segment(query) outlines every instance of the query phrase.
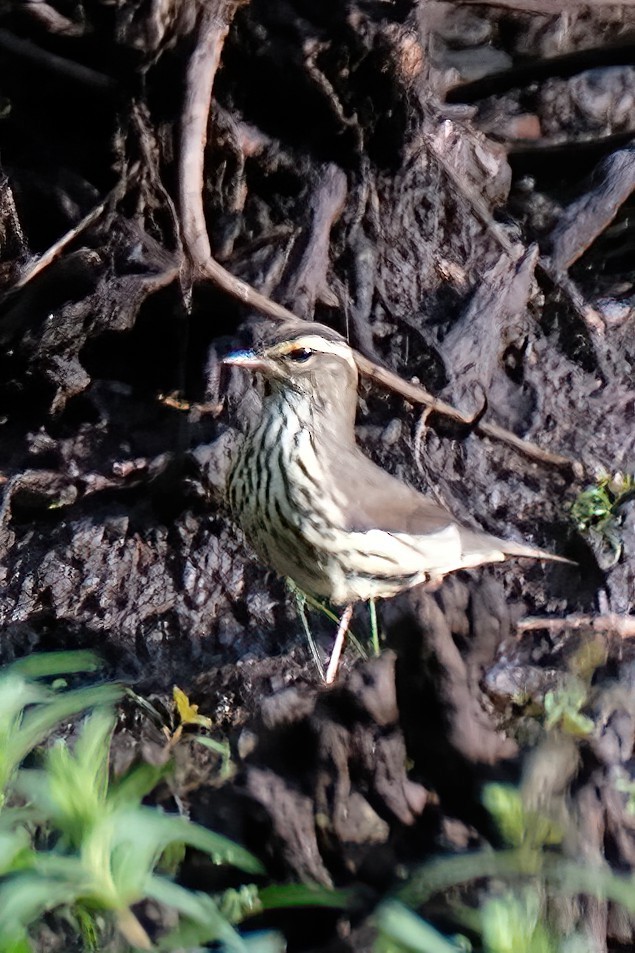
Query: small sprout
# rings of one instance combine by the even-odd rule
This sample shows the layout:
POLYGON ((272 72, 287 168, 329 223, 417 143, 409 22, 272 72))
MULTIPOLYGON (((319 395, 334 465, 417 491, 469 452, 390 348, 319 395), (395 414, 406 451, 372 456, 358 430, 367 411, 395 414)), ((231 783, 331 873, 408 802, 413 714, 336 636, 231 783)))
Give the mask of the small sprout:
POLYGON ((198 735, 193 735, 194 740, 210 750, 214 751, 220 757, 221 761, 219 773, 220 780, 227 780, 234 774, 235 770, 234 765, 232 761, 230 744, 226 741, 222 742, 206 736, 198 735))
POLYGON ((246 918, 261 912, 263 910, 258 888, 253 884, 244 884, 239 888, 227 889, 221 896, 216 898, 221 913, 231 924, 238 924, 246 918))
POLYGON ((581 713, 581 709, 587 702, 588 689, 579 678, 570 678, 561 688, 547 692, 544 699, 545 727, 548 731, 558 727, 564 733, 577 738, 588 737, 594 730, 594 722, 587 716, 581 713))
POLYGON ((533 849, 560 844, 564 835, 561 828, 552 820, 544 814, 526 807, 520 790, 510 785, 491 783, 484 788, 482 800, 484 805, 494 820, 504 840, 511 847, 528 847, 533 849))
POLYGON ((617 471, 615 474, 602 473, 594 484, 587 487, 581 492, 571 506, 571 513, 579 532, 597 540, 600 545, 609 550, 610 556, 606 569, 617 563, 621 554, 621 544, 617 530, 619 520, 618 509, 629 498, 635 494, 635 476, 617 471))
POLYGON ((619 777, 614 784, 617 791, 626 795, 627 797, 625 809, 628 814, 632 816, 635 815, 635 781, 629 777, 619 777))
MULTIPOLYGON (((211 729, 213 724, 212 719, 198 713, 198 705, 192 704, 187 695, 177 686, 173 686, 173 697, 180 723, 171 735, 169 739, 171 746, 181 738, 184 726, 196 725, 206 729, 211 729)), ((233 770, 230 745, 227 741, 222 742, 203 735, 196 734, 192 737, 197 742, 218 754, 221 760, 220 777, 224 780, 232 776, 233 770)), ((167 729, 164 730, 167 735, 167 729)))
POLYGON ((556 937, 545 923, 545 913, 539 892, 536 888, 529 887, 516 892, 510 891, 486 901, 481 912, 482 931, 484 942, 484 949, 489 953, 556 953, 560 948, 556 937))
POLYGON ((579 531, 583 533, 587 531, 592 527, 596 527, 612 517, 613 509, 613 502, 608 490, 605 479, 601 479, 598 484, 586 487, 578 496, 571 507, 571 512, 579 531))
POLYGON ((198 713, 199 706, 190 702, 188 697, 178 686, 174 686, 173 691, 173 698, 177 711, 181 726, 196 725, 210 729, 212 726, 212 719, 198 713))

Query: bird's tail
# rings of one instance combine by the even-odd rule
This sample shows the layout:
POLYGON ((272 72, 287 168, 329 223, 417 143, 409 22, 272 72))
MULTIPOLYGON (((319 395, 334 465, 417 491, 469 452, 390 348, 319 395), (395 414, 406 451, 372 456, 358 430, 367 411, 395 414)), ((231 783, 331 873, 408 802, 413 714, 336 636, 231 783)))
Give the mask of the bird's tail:
POLYGON ((498 539, 498 543, 505 556, 527 557, 537 559, 541 559, 559 562, 572 565, 577 565, 575 561, 532 546, 528 544, 512 541, 498 539))
POLYGON ((464 567, 474 566, 489 562, 495 562, 502 561, 510 557, 523 557, 553 561, 574 565, 577 564, 571 560, 525 543, 502 539, 494 536, 488 536, 469 530, 462 530, 461 537, 464 567))

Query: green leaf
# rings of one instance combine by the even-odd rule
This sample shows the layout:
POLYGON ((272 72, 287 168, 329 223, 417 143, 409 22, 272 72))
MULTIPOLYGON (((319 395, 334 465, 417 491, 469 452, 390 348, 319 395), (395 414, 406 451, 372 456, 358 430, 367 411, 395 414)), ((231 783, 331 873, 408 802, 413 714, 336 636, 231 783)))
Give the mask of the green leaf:
POLYGON ((119 830, 122 838, 129 839, 132 831, 135 836, 138 832, 151 840, 160 853, 172 842, 182 843, 208 854, 216 864, 228 864, 251 874, 260 874, 265 872, 261 862, 251 853, 227 838, 192 822, 183 817, 163 814, 152 808, 140 807, 128 816, 122 815, 119 819, 119 830))
POLYGON ((25 680, 21 675, 10 673, 0 677, 0 799, 6 796, 8 786, 26 755, 45 739, 61 722, 85 709, 101 704, 111 703, 121 695, 120 689, 113 685, 102 685, 60 693, 56 693, 39 684, 25 680))
POLYGON ((488 953, 556 953, 553 939, 542 922, 544 915, 537 890, 530 888, 516 893, 507 893, 503 896, 490 899, 483 906, 481 913, 484 946, 488 953))
POLYGON ((520 790, 508 785, 490 783, 484 787, 482 798, 484 805, 494 819, 501 834, 508 845, 512 847, 523 847, 540 848, 547 845, 555 845, 562 841, 563 833, 559 826, 545 814, 525 807, 520 790))
POLYGON ((22 869, 27 866, 31 857, 31 852, 30 848, 31 840, 29 833, 25 828, 20 826, 13 830, 6 830, 0 831, 0 876, 4 876, 9 872, 22 869))
POLYGON ((88 718, 72 750, 65 741, 59 741, 47 752, 44 771, 39 773, 39 800, 48 810, 49 815, 72 845, 78 847, 107 811, 108 772, 110 741, 115 719, 114 713, 106 709, 99 709, 88 718))
MULTIPOLYGON (((160 903, 173 908, 198 928, 196 934, 199 942, 221 941, 228 950, 246 953, 246 948, 240 935, 220 912, 215 902, 209 895, 188 890, 163 878, 150 876, 145 883, 145 895, 160 903)), ((175 937, 172 933, 166 941, 173 945, 175 937)), ((161 943, 162 949, 174 949, 174 946, 165 946, 161 943)))
POLYGON ((126 807, 138 804, 156 787, 158 783, 171 769, 169 763, 162 765, 153 765, 145 762, 134 766, 120 778, 111 782, 109 790, 109 799, 114 807, 126 807))
POLYGON ((39 652, 13 662, 3 670, 1 674, 10 673, 16 673, 27 679, 34 679, 52 677, 60 675, 96 671, 103 665, 103 660, 94 652, 87 650, 39 652))
MULTIPOLYGON (((25 713, 8 724, 4 721, 2 707, 0 705, 0 736, 6 743, 0 750, 0 784, 4 785, 25 756, 46 738, 49 733, 63 721, 87 708, 114 702, 120 697, 122 691, 115 685, 102 685, 65 692, 60 695, 47 692, 40 686, 24 683, 24 690, 21 694, 21 708, 31 705, 25 713)), ((0 681, 0 697, 6 698, 7 685, 4 679, 0 681)), ((8 686, 12 691, 15 686, 8 686)))
POLYGON ((511 846, 519 846, 524 842, 526 831, 526 824, 525 811, 519 790, 510 785, 491 783, 485 786, 482 795, 482 800, 485 807, 492 816, 500 833, 507 844, 511 846))
POLYGON ((27 927, 45 912, 61 904, 71 902, 76 898, 73 886, 57 879, 42 877, 33 872, 14 874, 0 884, 0 949, 4 949, 4 942, 19 932, 19 928, 27 927))
POLYGON ((400 948, 413 953, 462 953, 462 948, 445 937, 429 924, 399 902, 392 900, 383 902, 378 908, 376 915, 377 924, 380 935, 397 943, 400 948))
POLYGON ((317 885, 303 884, 285 884, 283 885, 271 885, 260 889, 259 896, 263 909, 268 910, 310 906, 311 907, 325 907, 337 909, 346 909, 352 903, 352 893, 342 890, 335 890, 317 885))

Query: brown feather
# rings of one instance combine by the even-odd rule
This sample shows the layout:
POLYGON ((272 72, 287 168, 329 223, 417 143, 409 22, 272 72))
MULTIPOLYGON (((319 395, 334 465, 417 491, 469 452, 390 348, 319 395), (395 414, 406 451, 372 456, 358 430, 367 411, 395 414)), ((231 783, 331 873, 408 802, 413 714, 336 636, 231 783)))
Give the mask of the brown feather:
POLYGON ((390 595, 429 579, 436 579, 455 570, 503 560, 509 555, 568 561, 524 543, 508 541, 461 524, 449 511, 376 465, 357 446, 354 432, 358 376, 353 353, 340 335, 320 325, 305 322, 268 331, 255 353, 232 356, 229 361, 254 367, 269 378, 271 390, 264 402, 262 421, 246 441, 244 450, 234 469, 232 506, 256 550, 282 574, 291 576, 303 588, 343 604, 360 599, 390 595), (265 499, 249 490, 259 484, 257 460, 265 467, 270 456, 275 461, 265 499))

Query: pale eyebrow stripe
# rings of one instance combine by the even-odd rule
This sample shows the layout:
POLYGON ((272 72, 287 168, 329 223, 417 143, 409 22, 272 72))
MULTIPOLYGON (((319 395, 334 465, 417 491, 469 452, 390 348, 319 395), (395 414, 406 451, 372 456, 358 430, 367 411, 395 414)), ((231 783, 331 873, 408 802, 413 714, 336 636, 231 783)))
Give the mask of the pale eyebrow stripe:
POLYGON ((352 353, 349 345, 345 342, 330 342, 316 335, 307 335, 295 339, 291 342, 284 342, 269 349, 269 352, 273 355, 284 355, 301 348, 305 348, 319 352, 329 354, 335 354, 345 359, 352 360, 352 353))

